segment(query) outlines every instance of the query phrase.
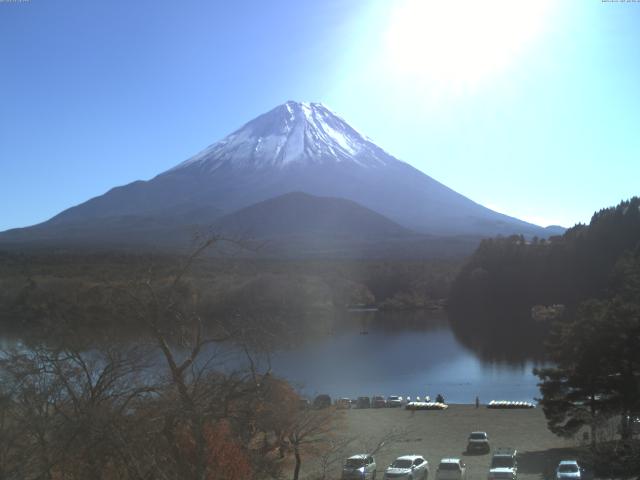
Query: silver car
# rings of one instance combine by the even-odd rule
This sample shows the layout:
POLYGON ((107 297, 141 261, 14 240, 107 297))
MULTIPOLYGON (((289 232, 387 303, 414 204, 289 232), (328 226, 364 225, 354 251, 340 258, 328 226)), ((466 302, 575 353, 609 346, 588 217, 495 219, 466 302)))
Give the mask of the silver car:
POLYGON ((470 453, 477 452, 488 453, 490 450, 490 446, 488 436, 486 432, 476 431, 469 434, 467 445, 467 452, 470 453))
POLYGON ((423 456, 417 455, 406 455, 397 458, 385 471, 384 476, 384 480, 392 479, 413 480, 426 480, 429 475, 429 465, 427 460, 423 456))
POLYGON ((556 470, 556 480, 580 480, 583 476, 584 469, 579 465, 577 461, 573 460, 562 460, 559 464, 556 470))
POLYGON ((516 480, 518 468, 517 459, 517 451, 512 448, 498 448, 494 453, 490 466, 488 480, 516 480))
POLYGON ((375 480, 376 476, 376 465, 374 457, 368 454, 357 454, 350 457, 346 460, 342 470, 342 480, 361 480, 365 479, 375 480))
POLYGON ((458 458, 443 458, 438 466, 436 474, 436 480, 466 480, 466 466, 464 462, 458 458))

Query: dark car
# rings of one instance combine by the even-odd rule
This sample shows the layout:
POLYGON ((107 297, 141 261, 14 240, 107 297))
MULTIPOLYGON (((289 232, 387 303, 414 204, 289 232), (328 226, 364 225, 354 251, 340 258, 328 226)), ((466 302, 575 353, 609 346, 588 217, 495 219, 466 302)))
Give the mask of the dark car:
POLYGON ((313 407, 317 409, 321 409, 330 407, 332 403, 331 397, 330 396, 325 394, 321 394, 321 395, 316 396, 313 402, 313 407))
POLYGON ((356 404, 356 408, 370 408, 371 406, 371 402, 369 397, 362 396, 357 398, 356 404))
POLYGON ((487 433, 482 431, 474 431, 476 432, 471 432, 468 438, 467 449, 467 453, 472 453, 476 452, 487 453, 490 451, 490 445, 487 433))
POLYGON ((380 395, 377 395, 373 397, 372 402, 372 407, 375 408, 385 408, 387 405, 386 401, 384 397, 380 395))

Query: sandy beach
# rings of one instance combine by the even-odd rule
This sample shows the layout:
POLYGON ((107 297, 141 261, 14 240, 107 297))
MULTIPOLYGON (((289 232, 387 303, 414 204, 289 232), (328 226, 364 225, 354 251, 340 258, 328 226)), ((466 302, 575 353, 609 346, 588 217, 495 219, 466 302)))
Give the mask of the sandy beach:
MULTIPOLYGON (((460 457, 468 466, 468 479, 486 479, 492 453, 481 455, 465 453, 467 436, 470 432, 478 430, 488 432, 492 449, 503 447, 517 448, 519 455, 519 470, 518 478, 522 480, 548 478, 561 459, 576 458, 575 447, 580 446, 578 441, 559 438, 547 430, 544 414, 540 408, 521 410, 501 410, 487 409, 484 405, 476 409, 474 405, 452 405, 445 411, 408 411, 403 408, 349 410, 344 412, 344 434, 358 438, 346 453, 351 454, 363 452, 374 441, 395 428, 406 429, 407 433, 402 439, 383 448, 376 457, 379 480, 387 465, 398 456, 405 454, 421 454, 428 460, 433 480, 439 459, 446 457, 460 457)), ((337 465, 329 478, 340 478, 340 472, 337 465)))

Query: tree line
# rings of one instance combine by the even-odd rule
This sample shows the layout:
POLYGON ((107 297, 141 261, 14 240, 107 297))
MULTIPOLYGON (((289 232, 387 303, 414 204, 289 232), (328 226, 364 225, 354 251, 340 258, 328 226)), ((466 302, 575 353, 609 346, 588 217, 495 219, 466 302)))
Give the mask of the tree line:
POLYGON ((540 380, 541 403, 550 430, 558 435, 568 437, 584 434, 589 440, 593 462, 604 476, 631 477, 640 473, 640 442, 633 437, 640 435, 640 246, 623 255, 616 264, 609 283, 608 294, 602 298, 585 300, 579 304, 574 315, 558 319, 552 325, 547 341, 546 347, 552 366, 535 370, 540 380))
MULTIPOLYGON (((76 299, 66 296, 61 300, 52 295, 30 297, 34 312, 51 320, 41 335, 0 353, 0 479, 47 479, 200 480, 299 477, 305 464, 313 464, 306 477, 324 480, 337 468, 355 439, 343 435, 341 427, 342 413, 334 408, 309 409, 295 388, 271 372, 269 362, 271 339, 284 329, 274 325, 283 319, 273 312, 253 308, 217 311, 192 274, 204 252, 221 240, 215 236, 198 247, 190 256, 138 271, 134 276, 128 268, 117 278, 110 274, 98 294, 91 289, 79 289, 76 299), (120 328, 128 322, 135 324, 141 333, 133 343, 112 342, 110 338, 92 338, 77 330, 76 316, 91 313, 91 306, 100 310, 100 316, 119 317, 111 322, 120 328)), ((369 439, 368 450, 374 453, 402 434, 390 431, 381 439, 369 439)))
POLYGON ((600 476, 631 477, 640 473, 640 444, 636 438, 640 430, 640 198, 635 197, 612 208, 604 209, 594 214, 589 225, 576 225, 561 236, 545 240, 518 236, 484 240, 453 283, 450 303, 454 325, 472 336, 484 330, 505 344, 536 341, 543 345, 549 366, 534 370, 540 380, 540 401, 550 430, 559 436, 586 438, 590 447, 583 455, 600 476))
MULTIPOLYGON (((137 320, 148 333, 147 347, 117 347, 95 348, 81 342, 78 348, 72 331, 43 343, 18 347, 3 353, 0 363, 2 415, 0 422, 0 479, 75 479, 88 478, 158 479, 183 478, 188 479, 245 478, 270 475, 276 467, 272 451, 282 446, 286 423, 265 412, 286 411, 294 417, 297 410, 297 395, 285 382, 269 378, 268 372, 259 372, 252 362, 246 367, 226 371, 219 369, 218 353, 206 351, 208 345, 231 341, 248 344, 259 326, 218 321, 204 329, 198 297, 184 279, 197 252, 173 276, 156 279, 151 271, 144 277, 133 279, 126 285, 113 285, 112 298, 115 313, 137 320), (164 369, 151 359, 159 359, 164 369)), ((68 310, 49 303, 40 307, 43 313, 63 319, 68 310)), ((252 355, 245 346, 249 360, 252 355)))
POLYGON ((612 274, 618 260, 640 243, 640 198, 635 197, 614 207, 604 209, 594 214, 589 225, 579 224, 567 230, 563 235, 544 239, 535 238, 527 239, 518 235, 483 240, 476 251, 462 268, 452 284, 449 301, 452 320, 459 330, 476 331, 486 329, 508 332, 514 338, 520 336, 517 332, 540 340, 549 331, 549 322, 531 315, 534 306, 564 305, 567 315, 573 315, 579 303, 589 298, 602 298, 608 294, 612 274))
MULTIPOLYGON (((297 330, 298 336, 306 330, 321 328, 323 319, 332 319, 334 312, 355 304, 375 305, 389 310, 425 308, 437 304, 446 296, 460 264, 458 260, 426 261, 373 261, 231 259, 203 257, 194 264, 185 279, 199 292, 211 315, 227 315, 238 311, 289 320, 287 330, 297 330)), ((116 252, 100 254, 21 254, 0 252, 0 323, 5 330, 12 329, 21 334, 54 327, 58 323, 65 322, 64 328, 84 329, 90 331, 108 327, 132 329, 134 325, 130 318, 112 313, 114 287, 125 287, 132 279, 143 278, 151 269, 156 278, 169 277, 180 257, 174 256, 125 254, 116 252), (54 304, 59 318, 50 314, 54 304)))

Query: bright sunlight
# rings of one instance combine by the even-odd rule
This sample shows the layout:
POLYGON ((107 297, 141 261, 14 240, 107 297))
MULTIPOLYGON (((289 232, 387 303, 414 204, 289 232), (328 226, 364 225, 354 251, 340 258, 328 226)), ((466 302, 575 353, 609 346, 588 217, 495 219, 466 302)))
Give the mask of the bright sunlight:
POLYGON ((482 80, 504 69, 514 58, 523 47, 538 36, 543 28, 551 3, 545 0, 533 2, 521 2, 510 0, 457 0, 453 1, 433 0, 404 0, 392 13, 385 40, 385 62, 390 69, 405 80, 411 79, 417 82, 428 83, 443 89, 461 91, 472 89, 482 80))

